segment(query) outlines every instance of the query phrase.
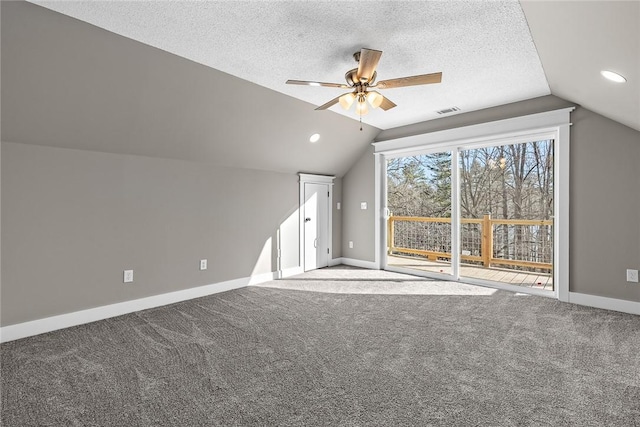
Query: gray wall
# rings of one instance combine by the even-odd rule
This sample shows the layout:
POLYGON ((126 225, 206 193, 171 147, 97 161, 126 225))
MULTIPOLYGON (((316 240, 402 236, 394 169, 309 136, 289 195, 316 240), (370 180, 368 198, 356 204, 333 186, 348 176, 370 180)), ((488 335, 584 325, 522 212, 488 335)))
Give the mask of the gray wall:
MULTIPOLYGON (((343 175, 379 130, 366 124, 361 132, 357 121, 329 111, 318 112, 307 103, 23 1, 1 2, 2 156, 1 160, 2 238, 0 324, 4 326, 68 312, 274 271, 279 267, 274 246, 282 242, 282 269, 299 266, 298 172, 343 175), (122 284, 123 269, 134 269, 134 285, 122 284), (198 271, 198 259, 209 259, 209 271, 198 271), (308 143, 310 134, 321 133, 321 140, 315 144, 308 143)), ((338 215, 333 226, 334 257, 341 256, 341 221, 338 215)), ((336 180, 335 195, 341 197, 341 180, 336 180)))
POLYGON ((342 257, 375 262, 375 243, 374 234, 375 212, 374 206, 375 198, 375 177, 373 147, 369 147, 358 161, 352 167, 343 179, 342 243, 342 257), (361 210, 361 202, 367 202, 367 210, 361 210), (353 241, 354 246, 351 250, 348 245, 348 241, 353 241))
POLYGON ((278 268, 276 248, 279 236, 282 252, 281 265, 283 269, 299 266, 298 177, 294 174, 216 167, 204 163, 38 146, 4 142, 2 146, 1 166, 2 228, 2 257, 1 322, 3 326, 84 309, 274 271, 278 268), (134 284, 122 284, 122 274, 124 269, 134 269, 134 284), (208 258, 208 271, 199 271, 199 261, 208 258))
MULTIPOLYGON (((571 170, 570 183, 570 291, 640 302, 640 285, 626 282, 626 268, 640 269, 640 132, 579 107, 572 114, 570 166, 571 170)), ((374 200, 373 176, 374 158, 369 149, 344 177, 344 197, 353 203, 346 203, 343 215, 343 256, 369 261, 374 261, 373 235, 375 224, 374 217, 360 211, 355 199, 374 200), (347 240, 366 243, 369 247, 359 245, 352 250, 347 249, 347 240)), ((376 140, 380 141, 520 116, 574 105, 551 95, 530 100, 403 127, 382 131, 376 140)))
POLYGON ((584 108, 579 108, 570 115, 573 125, 571 129, 571 197, 570 238, 571 252, 570 261, 570 291, 635 301, 640 301, 640 285, 626 282, 626 268, 640 269, 640 132, 603 117, 584 108))

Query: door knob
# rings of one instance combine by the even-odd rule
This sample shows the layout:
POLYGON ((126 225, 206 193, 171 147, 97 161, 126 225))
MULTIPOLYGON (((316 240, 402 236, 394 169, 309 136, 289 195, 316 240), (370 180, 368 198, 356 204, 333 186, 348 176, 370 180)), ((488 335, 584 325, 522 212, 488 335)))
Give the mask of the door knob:
POLYGON ((305 217, 305 222, 307 222, 311 221, 311 218, 307 217, 306 219, 305 217))

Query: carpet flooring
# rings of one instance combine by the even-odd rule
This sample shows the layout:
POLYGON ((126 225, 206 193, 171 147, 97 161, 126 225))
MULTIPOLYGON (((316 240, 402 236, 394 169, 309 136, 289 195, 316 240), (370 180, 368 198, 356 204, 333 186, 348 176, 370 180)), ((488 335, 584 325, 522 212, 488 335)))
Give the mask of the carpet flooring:
POLYGON ((357 426, 539 426, 640 426, 640 316, 582 307, 546 298, 421 279, 385 272, 374 272, 338 266, 259 286, 249 287, 1 344, 1 426, 205 426, 266 425, 357 426))

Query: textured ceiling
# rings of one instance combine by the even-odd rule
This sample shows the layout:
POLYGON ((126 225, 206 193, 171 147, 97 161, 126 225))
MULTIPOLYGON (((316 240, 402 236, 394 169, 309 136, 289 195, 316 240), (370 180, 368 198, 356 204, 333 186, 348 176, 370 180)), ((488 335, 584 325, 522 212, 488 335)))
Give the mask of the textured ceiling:
MULTIPOLYGON (((441 117, 435 111, 455 106, 465 112, 549 94, 549 87, 520 4, 516 1, 444 1, 278 2, 256 1, 242 2, 140 1, 32 1, 32 2, 150 45, 319 106, 343 92, 339 89, 284 85, 287 79, 313 80, 342 83, 346 71, 356 66, 351 54, 365 47, 384 51, 378 67, 379 80, 443 71, 442 84, 385 90, 384 94, 399 106, 387 112, 377 110, 363 117, 363 122, 385 129, 441 117)), ((337 104, 331 110, 355 118, 355 112, 344 112, 337 104)))

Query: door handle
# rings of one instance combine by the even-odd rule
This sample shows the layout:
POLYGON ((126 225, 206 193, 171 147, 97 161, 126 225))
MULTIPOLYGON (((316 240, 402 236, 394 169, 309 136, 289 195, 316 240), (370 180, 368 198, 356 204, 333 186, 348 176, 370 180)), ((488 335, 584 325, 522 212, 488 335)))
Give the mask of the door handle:
POLYGON ((310 219, 312 218, 308 217, 306 219, 305 217, 305 222, 308 222, 312 220, 310 219))
POLYGON ((318 238, 314 239, 314 248, 317 248, 317 239, 318 238))

